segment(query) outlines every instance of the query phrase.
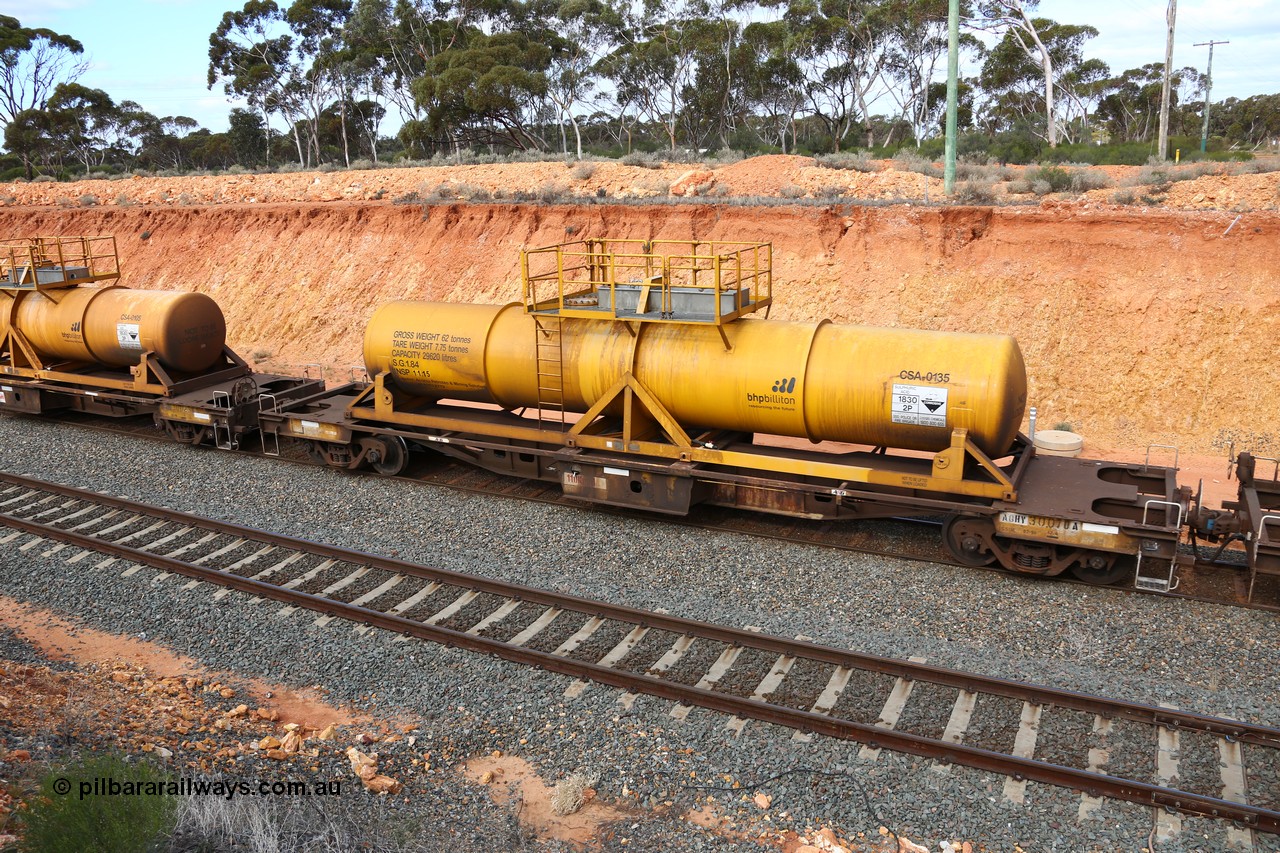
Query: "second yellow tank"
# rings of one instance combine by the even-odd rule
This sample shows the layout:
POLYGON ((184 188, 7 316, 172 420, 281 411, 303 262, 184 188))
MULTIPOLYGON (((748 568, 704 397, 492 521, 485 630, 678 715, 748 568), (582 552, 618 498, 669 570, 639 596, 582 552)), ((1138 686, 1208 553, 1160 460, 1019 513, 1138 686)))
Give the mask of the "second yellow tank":
MULTIPOLYGON (((1023 418, 1027 390, 1025 365, 1015 339, 1003 336, 744 319, 723 326, 732 348, 726 349, 714 325, 640 323, 634 334, 620 323, 563 319, 560 357, 565 409, 584 412, 629 371, 687 428, 716 428, 930 451, 949 446, 952 428, 965 427, 974 443, 989 455, 1000 456, 1010 448, 1023 418)), ((512 409, 539 404, 534 320, 517 305, 481 305, 402 301, 384 304, 368 322, 364 343, 365 364, 371 376, 386 371, 398 387, 420 396, 494 403, 512 409)))

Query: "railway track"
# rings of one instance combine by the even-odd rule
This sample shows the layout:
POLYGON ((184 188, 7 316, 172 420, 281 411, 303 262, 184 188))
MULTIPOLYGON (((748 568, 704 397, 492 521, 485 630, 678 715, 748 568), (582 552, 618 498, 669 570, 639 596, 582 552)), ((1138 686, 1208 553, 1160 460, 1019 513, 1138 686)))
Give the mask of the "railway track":
POLYGON ((1250 798, 1250 768, 1280 763, 1280 728, 1095 696, 819 645, 801 637, 789 639, 433 568, 268 532, 16 475, 0 474, 0 523, 14 530, 0 538, 0 547, 62 554, 74 565, 104 554, 96 567, 122 566, 127 576, 147 566, 159 571, 156 581, 186 576, 191 587, 203 583, 281 603, 287 611, 312 610, 322 624, 338 619, 479 652, 574 677, 565 694, 577 698, 595 682, 625 691, 618 701, 628 707, 642 694, 675 702, 670 715, 681 720, 697 706, 727 714, 725 727, 739 734, 752 719, 794 728, 799 739, 814 733, 862 743, 861 759, 874 762, 883 749, 932 758, 939 773, 956 764, 1003 775, 1005 797, 1020 802, 1030 780, 1081 790, 1080 816, 1087 819, 1106 797, 1155 807, 1155 832, 1165 838, 1177 836, 1183 814, 1232 821, 1225 829, 1230 845, 1250 850, 1254 832, 1280 833, 1280 791, 1261 785, 1250 798), (1120 752, 1121 744, 1143 744, 1137 751, 1120 752))
MULTIPOLYGON (((653 523, 678 525, 859 553, 936 564, 966 571, 983 570, 1010 576, 998 566, 959 566, 947 552, 934 528, 941 526, 939 520, 916 518, 880 520, 869 523, 825 522, 737 512, 719 507, 697 507, 689 517, 649 514, 653 523), (920 528, 930 528, 926 535, 919 535, 920 528)), ((1213 549, 1200 549, 1194 565, 1180 569, 1178 589, 1166 593, 1137 588, 1129 581, 1106 587, 1113 590, 1280 612, 1280 586, 1265 578, 1259 582, 1268 588, 1250 597, 1244 564, 1230 560, 1239 552, 1226 551, 1226 559, 1214 559, 1213 549)), ((565 496, 555 483, 517 479, 440 459, 434 464, 413 463, 398 479, 429 484, 465 493, 509 498, 635 517, 644 513, 584 503, 565 496)), ((124 423, 117 419, 73 414, 63 417, 64 422, 100 431, 169 443, 169 439, 149 423, 124 423)), ((326 466, 301 453, 270 458, 276 461, 318 467, 326 466)), ((1094 586, 1064 574, 1051 582, 1094 586)), ((252 447, 229 451, 260 456, 252 447)))

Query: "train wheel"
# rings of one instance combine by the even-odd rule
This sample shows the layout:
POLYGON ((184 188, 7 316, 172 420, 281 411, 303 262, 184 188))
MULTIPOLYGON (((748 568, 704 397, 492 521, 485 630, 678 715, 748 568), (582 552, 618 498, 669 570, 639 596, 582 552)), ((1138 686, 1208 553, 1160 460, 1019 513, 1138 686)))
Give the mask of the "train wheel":
POLYGON ((408 461, 408 448, 403 438, 395 435, 384 435, 374 439, 364 439, 361 443, 367 447, 367 458, 372 469, 383 476, 395 476, 404 471, 408 461))
POLYGON ((1070 570, 1074 577, 1084 582, 1097 585, 1110 585, 1124 579, 1132 569, 1131 564, 1121 560, 1117 554, 1102 552, 1090 552, 1073 564, 1070 570))
POLYGON ((943 527, 943 538, 947 548, 953 557, 962 564, 975 567, 982 567, 994 564, 997 560, 997 556, 990 548, 989 543, 994 531, 994 526, 990 519, 978 516, 951 514, 946 517, 943 527))

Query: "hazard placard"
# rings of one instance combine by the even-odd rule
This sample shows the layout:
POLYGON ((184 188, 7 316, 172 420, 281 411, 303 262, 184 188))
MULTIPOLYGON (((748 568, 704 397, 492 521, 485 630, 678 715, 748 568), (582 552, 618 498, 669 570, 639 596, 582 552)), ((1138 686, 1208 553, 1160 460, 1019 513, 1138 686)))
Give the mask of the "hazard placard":
POLYGON ((139 324, 133 323, 117 323, 117 335, 118 345, 124 349, 142 350, 139 331, 139 324))
POLYGON ((947 405, 949 389, 944 387, 902 384, 894 383, 892 387, 891 416, 892 423, 944 428, 947 426, 947 405))

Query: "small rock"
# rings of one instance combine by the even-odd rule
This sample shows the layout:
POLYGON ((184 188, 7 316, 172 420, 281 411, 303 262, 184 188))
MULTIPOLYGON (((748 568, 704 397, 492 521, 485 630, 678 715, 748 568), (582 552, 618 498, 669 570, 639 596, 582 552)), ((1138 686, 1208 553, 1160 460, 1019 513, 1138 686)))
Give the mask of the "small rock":
POLYGON ((258 749, 265 750, 277 749, 281 747, 281 741, 273 736, 268 735, 258 741, 258 749))
POLYGON ((304 740, 298 731, 289 731, 281 743, 281 749, 288 753, 294 753, 300 751, 304 740))
POLYGON ((377 775, 366 779, 362 777, 362 781, 366 789, 378 794, 394 794, 399 792, 402 787, 401 783, 390 777, 383 775, 377 775))
POLYGON ((768 809, 771 805, 772 801, 772 797, 762 792, 758 792, 753 796, 753 801, 758 808, 763 809, 768 809))
POLYGON ((317 736, 321 741, 330 741, 336 739, 336 729, 334 725, 330 724, 323 729, 317 736))

